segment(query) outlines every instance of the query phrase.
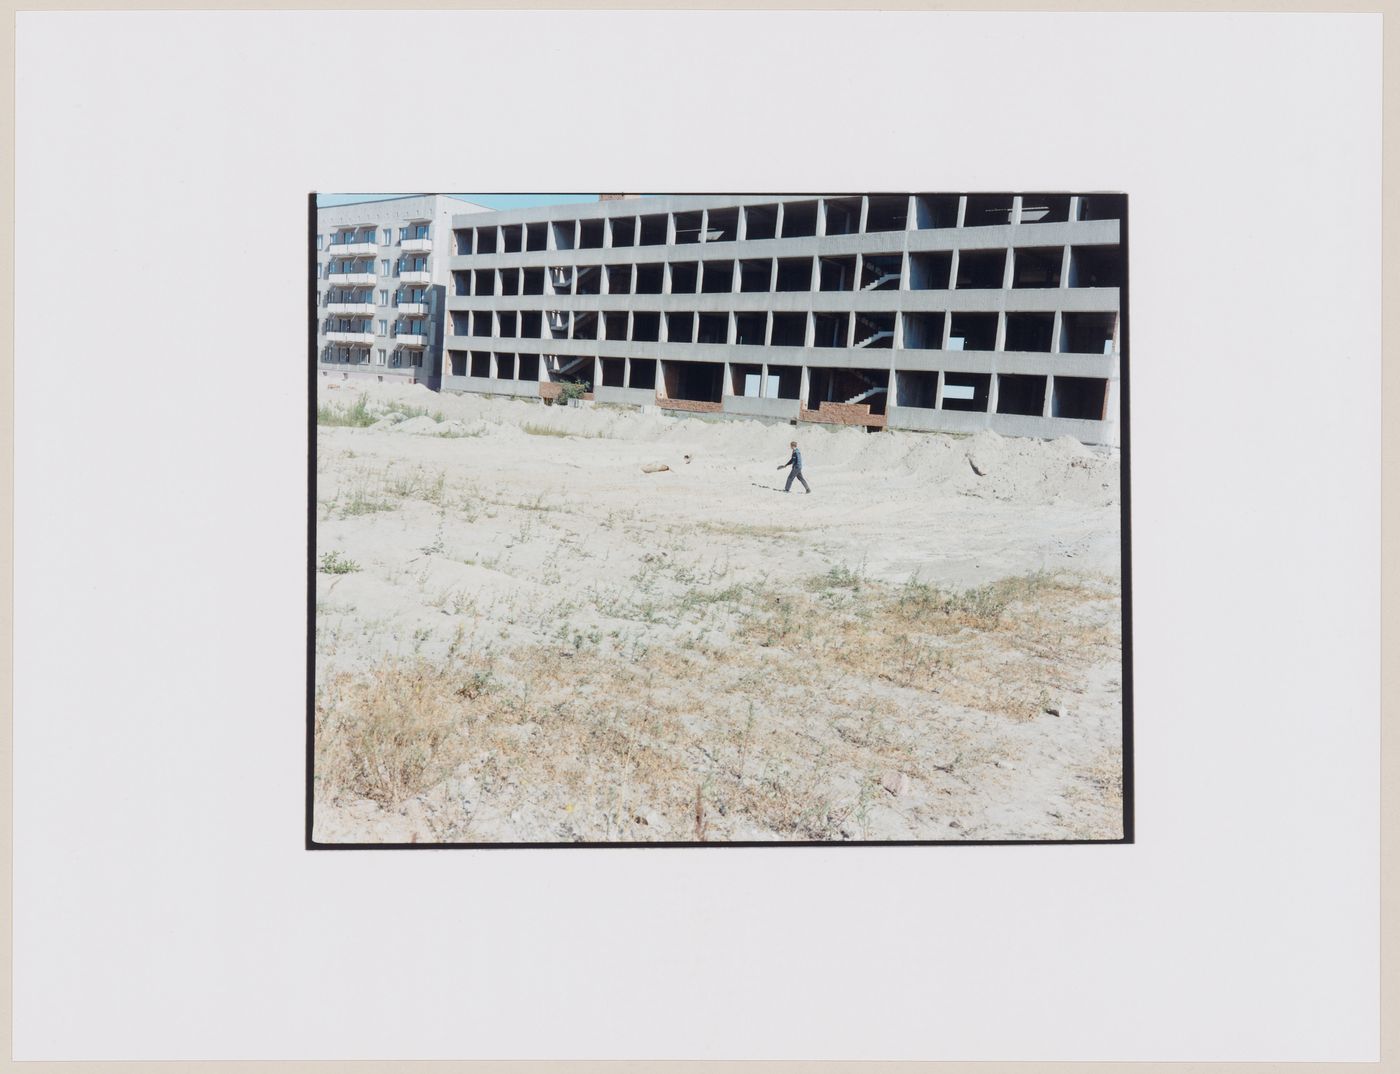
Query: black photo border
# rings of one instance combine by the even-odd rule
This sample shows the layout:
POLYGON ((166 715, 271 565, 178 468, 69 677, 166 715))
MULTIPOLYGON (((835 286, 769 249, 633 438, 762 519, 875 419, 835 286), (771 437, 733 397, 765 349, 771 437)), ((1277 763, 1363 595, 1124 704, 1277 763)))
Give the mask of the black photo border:
MULTIPOLYGON (((1133 719, 1134 696, 1132 618, 1130 370, 1131 366, 1130 295, 1131 261, 1128 193, 1113 191, 1046 191, 1050 193, 1105 194, 1122 198, 1118 240, 1122 251, 1123 275, 1119 291, 1119 413, 1122 648, 1122 706, 1121 723, 1123 835, 1113 839, 979 840, 821 840, 645 841, 372 843, 368 842, 325 843, 314 840, 315 616, 316 611, 317 395, 316 329, 318 317, 317 252, 317 191, 307 194, 307 541, 304 849, 309 850, 536 850, 849 847, 894 846, 978 847, 1009 846, 1128 845, 1136 843, 1133 719)), ((796 196, 832 196, 832 192, 793 191, 796 196)), ((672 192, 676 196, 716 194, 720 192, 672 192)), ((901 193, 905 191, 867 191, 871 194, 901 193)), ((565 191, 514 193, 561 194, 565 191)), ((978 194, 982 191, 962 191, 958 194, 978 194)))

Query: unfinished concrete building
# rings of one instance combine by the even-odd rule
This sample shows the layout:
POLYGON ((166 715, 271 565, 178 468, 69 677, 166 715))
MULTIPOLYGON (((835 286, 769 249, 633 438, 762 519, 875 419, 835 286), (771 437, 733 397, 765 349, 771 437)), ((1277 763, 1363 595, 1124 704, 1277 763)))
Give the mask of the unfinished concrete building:
POLYGON ((453 218, 485 208, 442 195, 419 195, 318 208, 315 240, 317 285, 317 364, 321 377, 347 380, 363 378, 440 386, 447 283, 447 247, 453 218))
POLYGON ((1119 406, 1120 298, 1125 272, 1120 235, 1126 201, 1121 195, 900 193, 815 196, 690 196, 611 199, 592 204, 459 214, 452 220, 443 390, 553 398, 572 380, 594 400, 705 413, 933 431, 968 432, 987 427, 1005 435, 1073 436, 1089 444, 1117 444, 1119 406))

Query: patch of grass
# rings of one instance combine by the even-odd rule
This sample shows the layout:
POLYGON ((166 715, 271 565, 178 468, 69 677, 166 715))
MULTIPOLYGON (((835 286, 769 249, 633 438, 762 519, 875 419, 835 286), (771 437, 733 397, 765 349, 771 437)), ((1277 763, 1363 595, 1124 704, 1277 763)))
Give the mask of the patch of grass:
POLYGON ((581 430, 577 431, 568 431, 551 426, 537 423, 526 422, 521 424, 520 429, 528 435, 559 438, 610 439, 605 433, 581 430))
POLYGON ((378 418, 368 411, 368 394, 362 394, 352 406, 346 409, 324 404, 318 406, 317 415, 317 424, 325 426, 364 427, 372 425, 378 418))
POLYGON ((348 488, 344 502, 340 504, 342 517, 352 517, 373 513, 393 510, 395 505, 384 498, 383 480, 373 481, 367 474, 362 476, 348 488))
POLYGON ((864 582, 863 572, 859 570, 852 570, 843 564, 839 564, 829 569, 826 573, 809 579, 805 585, 808 590, 818 592, 839 589, 859 590, 864 582))
MULTIPOLYGON (((509 818, 519 839, 658 839, 708 838, 889 838, 892 823, 929 836, 950 816, 966 818, 985 808, 979 774, 999 758, 1017 759, 999 728, 1043 716, 1044 698, 1072 695, 1086 668, 1112 658, 1117 638, 1117 587, 1067 575, 1026 575, 963 591, 915 583, 894 587, 842 567, 797 585, 766 580, 672 585, 672 565, 646 561, 628 585, 573 584, 566 599, 482 611, 486 628, 470 638, 460 623, 446 658, 427 664, 388 663, 330 679, 317 697, 317 794, 368 797, 384 805, 420 795, 427 810, 466 827, 472 819, 446 789, 450 774, 469 775, 477 789, 474 809, 509 818), (888 790, 889 774, 909 781, 909 791, 888 790), (695 617, 712 614, 725 621, 698 629, 695 617), (493 636, 508 614, 517 627, 493 636)), ((1093 758, 1086 749, 1064 762, 1067 831, 1098 836, 1116 821, 1121 782, 1115 754, 1093 758)), ((437 596, 440 607, 456 602, 451 590, 437 596)))
POLYGON ((364 677, 335 676, 317 694, 314 720, 316 777, 319 790, 333 798, 347 794, 369 799, 383 806, 392 806, 442 780, 466 757, 470 711, 453 689, 454 680, 426 662, 407 664, 388 662, 364 677))
POLYGON ((361 570, 360 566, 352 560, 342 557, 338 551, 325 552, 321 557, 318 572, 337 575, 357 572, 361 570))

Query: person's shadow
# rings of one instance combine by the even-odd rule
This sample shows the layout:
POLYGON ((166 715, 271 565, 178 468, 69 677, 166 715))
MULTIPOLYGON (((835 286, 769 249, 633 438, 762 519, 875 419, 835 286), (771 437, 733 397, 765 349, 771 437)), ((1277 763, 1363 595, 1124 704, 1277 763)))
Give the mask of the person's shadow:
POLYGON ((773 486, 768 486, 768 485, 756 482, 751 482, 751 486, 769 491, 780 492, 784 491, 781 487, 773 486))

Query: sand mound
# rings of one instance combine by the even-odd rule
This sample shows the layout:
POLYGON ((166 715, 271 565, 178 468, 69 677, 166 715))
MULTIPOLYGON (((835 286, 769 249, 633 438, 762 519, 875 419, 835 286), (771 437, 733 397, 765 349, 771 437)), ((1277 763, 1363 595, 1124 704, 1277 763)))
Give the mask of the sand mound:
POLYGON ((852 475, 874 488, 916 481, 921 494, 933 497, 957 496, 1041 504, 1063 502, 1098 504, 1117 500, 1119 483, 1118 452, 1089 448, 1068 436, 1051 441, 1004 437, 987 429, 966 437, 892 430, 872 434, 857 428, 704 418, 661 411, 644 411, 606 405, 544 407, 537 401, 435 393, 421 386, 367 385, 358 390, 372 413, 384 415, 371 428, 421 436, 472 437, 511 443, 517 451, 551 435, 617 443, 619 451, 627 455, 627 445, 637 445, 636 464, 664 457, 678 465, 685 454, 704 459, 705 469, 727 471, 762 479, 788 458, 790 440, 798 440, 809 475, 852 475))

